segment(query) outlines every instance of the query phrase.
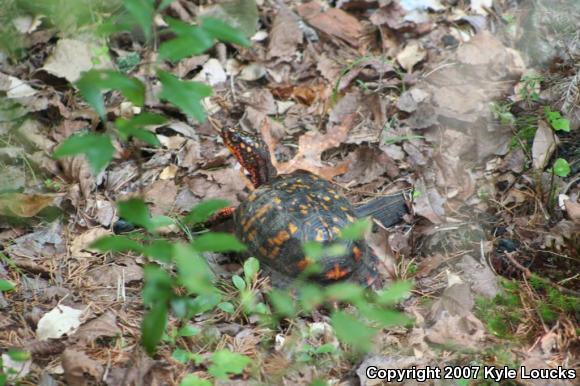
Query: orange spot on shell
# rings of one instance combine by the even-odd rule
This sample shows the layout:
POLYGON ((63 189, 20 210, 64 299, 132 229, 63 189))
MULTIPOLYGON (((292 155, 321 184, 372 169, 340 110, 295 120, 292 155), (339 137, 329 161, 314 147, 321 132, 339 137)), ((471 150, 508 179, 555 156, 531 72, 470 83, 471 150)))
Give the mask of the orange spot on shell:
POLYGON ((285 230, 281 230, 283 231, 278 232, 278 234, 272 238, 267 241, 271 244, 273 244, 279 246, 281 245, 290 238, 290 234, 285 230))
POLYGON ((296 225, 292 223, 289 223, 288 226, 290 233, 290 234, 294 235, 297 231, 298 229, 296 225))
POLYGON ((320 229, 318 229, 316 233, 315 240, 315 241, 319 242, 323 242, 324 240, 324 232, 320 229))
POLYGON ((255 214, 243 224, 243 229, 246 233, 256 220, 257 221, 260 217, 262 217, 271 209, 272 205, 271 204, 267 204, 257 210, 255 214))
POLYGON ((355 246, 352 250, 354 257, 355 261, 358 262, 361 260, 362 253, 360 249, 359 248, 355 246))
POLYGON ((335 264, 334 269, 326 273, 325 276, 327 279, 334 280, 338 280, 346 276, 350 271, 350 269, 348 268, 341 269, 339 265, 340 264, 335 264))

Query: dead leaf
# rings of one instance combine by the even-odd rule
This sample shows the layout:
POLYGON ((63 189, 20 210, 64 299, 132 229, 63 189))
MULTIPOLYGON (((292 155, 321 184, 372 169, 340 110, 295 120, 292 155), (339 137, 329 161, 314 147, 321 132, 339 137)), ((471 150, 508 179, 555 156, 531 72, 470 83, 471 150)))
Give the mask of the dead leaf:
POLYGON ((73 386, 86 386, 96 384, 101 380, 104 370, 101 364, 87 356, 84 352, 74 350, 69 348, 64 351, 61 357, 62 361, 62 366, 64 370, 64 375, 68 385, 73 386))
POLYGON ((481 78, 479 79, 498 80, 507 77, 515 78, 521 76, 525 69, 525 64, 520 54, 516 51, 505 46, 498 38, 488 31, 482 31, 474 36, 470 41, 460 46, 457 50, 456 57, 459 62, 465 64, 479 67, 476 69, 469 69, 469 75, 481 78))
POLYGON ((268 58, 274 58, 278 57, 283 58, 288 58, 296 54, 297 46, 303 42, 303 33, 298 24, 299 18, 290 10, 286 7, 281 7, 274 20, 270 34, 270 40, 268 46, 268 58))
POLYGON ((317 69, 324 78, 331 83, 334 84, 336 80, 340 75, 343 68, 343 65, 326 53, 323 52, 318 59, 317 65, 317 69))
POLYGON ((22 124, 16 131, 19 136, 26 142, 32 146, 49 153, 56 144, 48 138, 46 134, 47 127, 46 127, 40 122, 36 120, 30 119, 26 119, 22 124))
POLYGON ((312 105, 315 101, 327 99, 325 97, 326 86, 319 84, 309 86, 301 85, 297 86, 291 85, 283 85, 271 87, 272 95, 280 99, 289 99, 291 98, 299 102, 308 106, 312 105))
POLYGON ((233 168, 229 167, 211 171, 201 171, 188 180, 188 185, 192 193, 201 198, 212 198, 219 197, 227 200, 233 205, 239 203, 238 195, 243 192, 244 188, 246 187, 241 170, 236 170, 233 168))
POLYGON ((33 194, 11 193, 0 194, 0 215, 23 217, 27 218, 32 217, 39 213, 40 211, 49 206, 54 202, 56 196, 52 195, 33 194))
POLYGON ((0 91, 6 92, 6 98, 24 98, 29 97, 34 95, 38 92, 31 87, 25 82, 15 77, 0 73, 0 91))
POLYGON ((92 172, 87 160, 84 156, 75 156, 71 157, 60 158, 57 162, 61 165, 64 177, 71 182, 78 182, 84 198, 90 197, 92 192, 96 189, 96 179, 92 172))
POLYGON ((580 225, 580 203, 574 202, 572 200, 568 199, 564 201, 564 205, 567 213, 570 219, 575 223, 579 225, 580 225))
POLYGON ((170 165, 169 165, 160 172, 159 179, 162 180, 172 180, 174 179, 179 168, 176 164, 172 164, 170 165))
POLYGON ((348 170, 339 180, 343 182, 349 182, 355 185, 362 185, 367 184, 375 180, 379 177, 385 174, 394 179, 399 173, 398 167, 388 155, 378 149, 364 146, 360 146, 353 152, 349 154, 348 159, 349 166, 348 170))
POLYGON ((444 206, 446 201, 434 187, 427 187, 423 181, 420 181, 415 188, 422 194, 415 198, 413 208, 416 214, 424 217, 435 224, 439 224, 443 222, 443 217, 445 214, 444 206))
POLYGON ((470 8, 475 12, 481 15, 487 15, 487 10, 491 10, 492 6, 493 0, 471 0, 470 3, 470 8))
MULTIPOLYGON (((374 57, 369 57, 371 58, 366 58, 360 61, 345 74, 341 78, 338 87, 338 91, 344 91, 356 78, 366 82, 380 79, 384 81, 387 75, 393 75, 396 73, 394 68, 386 58, 374 57)), ((396 80, 397 84, 400 81, 396 80)))
MULTIPOLYGON (((209 16, 223 20, 232 26, 240 29, 245 36, 249 37, 255 34, 259 15, 256 0, 229 0, 227 1, 220 1, 211 5, 205 6, 199 16, 209 16)), ((195 14, 199 13, 196 9, 195 14)))
POLYGON ((400 65, 408 72, 412 72, 413 67, 418 63, 422 61, 426 58, 426 51, 420 42, 416 41, 412 41, 406 45, 404 49, 398 54, 396 58, 400 65))
POLYGON ((227 80, 227 76, 224 69, 219 61, 215 58, 211 58, 203 65, 202 69, 193 79, 193 80, 206 83, 213 86, 223 83, 227 80))
POLYGON ((74 333, 81 323, 80 318, 84 311, 73 308, 63 305, 58 305, 46 314, 39 320, 36 331, 36 335, 39 340, 57 339, 66 334, 74 333))
POLYGON ((487 264, 482 264, 472 257, 466 254, 457 265, 457 268, 461 269, 463 278, 469 283, 471 288, 475 294, 484 296, 491 299, 495 297, 500 291, 497 277, 487 264))
POLYGON ((321 31, 331 36, 341 39, 355 47, 359 46, 363 28, 359 21, 353 16, 340 9, 334 8, 329 8, 323 12, 324 7, 321 3, 314 1, 299 6, 297 10, 300 16, 304 18, 308 24, 321 31))
POLYGON ((127 260, 124 265, 115 264, 103 265, 97 266, 87 272, 87 278, 91 278, 94 283, 108 288, 108 291, 115 291, 119 282, 125 285, 142 280, 143 276, 143 269, 133 261, 127 260))
POLYGON ((457 283, 446 288, 440 298, 432 306, 429 319, 433 321, 439 320, 443 315, 460 316, 465 316, 470 314, 475 304, 468 283, 457 283))
POLYGON ((410 113, 414 112, 420 104, 424 102, 429 101, 431 94, 428 92, 417 87, 414 87, 402 93, 397 102, 397 108, 402 111, 410 113))
POLYGON ((242 69, 238 77, 239 79, 247 81, 255 81, 262 78, 266 75, 266 68, 262 64, 256 63, 250 63, 242 69))
POLYGON ((547 165, 558 144, 558 140, 550 126, 544 120, 538 120, 538 127, 533 141, 532 150, 533 167, 538 170, 543 170, 547 165))
POLYGON ((342 124, 328 128, 326 134, 313 132, 309 132, 301 136, 298 141, 298 150, 294 158, 287 162, 279 163, 275 161, 274 150, 277 144, 273 139, 269 124, 265 120, 261 127, 261 132, 271 154, 274 165, 280 174, 289 174, 297 170, 304 170, 309 171, 325 179, 330 180, 337 175, 345 173, 348 169, 348 162, 344 161, 335 166, 326 166, 322 163, 321 156, 324 151, 337 147, 346 140, 353 123, 354 116, 350 116, 344 120, 342 124))
POLYGON ((89 257, 93 256, 93 253, 89 252, 89 245, 98 239, 107 235, 111 235, 111 231, 99 227, 95 227, 97 228, 92 228, 76 236, 73 240, 70 246, 70 252, 72 257, 77 259, 89 257))
POLYGON ((263 113, 263 114, 272 115, 276 114, 277 108, 274 98, 272 94, 268 89, 262 88, 255 88, 243 94, 240 99, 244 103, 263 113))
POLYGON ((40 260, 48 257, 53 258, 61 255, 66 252, 64 241, 62 237, 63 233, 63 227, 60 222, 56 221, 41 227, 34 232, 26 234, 13 240, 11 245, 9 245, 5 248, 8 253, 17 256, 23 256, 28 259, 36 259, 40 260))
POLYGON ((137 346, 133 351, 126 367, 115 367, 107 374, 106 383, 109 386, 125 385, 129 386, 138 385, 162 385, 167 381, 167 377, 158 379, 152 371, 152 367, 156 365, 156 361, 151 358, 145 353, 143 349, 137 346))
POLYGON ((76 338, 82 341, 86 344, 90 344, 100 338, 112 338, 121 335, 122 331, 117 325, 116 320, 116 315, 113 311, 109 310, 97 318, 91 320, 79 327, 79 328, 73 336, 73 338, 76 338))
POLYGON ((434 325, 426 330, 426 338, 429 342, 442 345, 460 347, 464 349, 478 350, 485 338, 485 327, 480 320, 476 318, 473 314, 470 313, 464 316, 454 316, 448 315, 436 320, 434 325))
POLYGON ((177 188, 173 180, 157 180, 148 186, 144 192, 145 201, 151 204, 150 209, 152 215, 165 215, 169 214, 174 204, 177 193, 177 188))
POLYGON ((46 61, 42 69, 52 75, 66 79, 72 83, 77 81, 80 77, 81 73, 93 69, 99 69, 112 68, 112 64, 108 58, 99 57, 101 64, 95 64, 93 61, 93 52, 96 52, 98 47, 96 45, 79 40, 69 39, 63 38, 58 41, 52 54, 46 61))

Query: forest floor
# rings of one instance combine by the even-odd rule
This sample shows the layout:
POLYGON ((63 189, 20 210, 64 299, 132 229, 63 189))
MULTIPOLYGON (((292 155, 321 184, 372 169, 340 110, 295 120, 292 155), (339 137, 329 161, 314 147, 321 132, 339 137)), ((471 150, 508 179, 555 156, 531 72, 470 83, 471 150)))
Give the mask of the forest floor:
MULTIPOLYGON (((382 369, 442 368, 449 372, 424 384, 468 385, 473 384, 573 385, 580 376, 580 11, 576 1, 446 0, 237 1, 215 2, 176 0, 155 14, 152 45, 138 29, 103 37, 94 31, 111 18, 112 10, 81 0, 67 12, 10 0, 0 14, 3 26, 0 50, 0 299, 0 384, 43 385, 246 385, 374 385, 382 382, 365 374, 370 365, 382 369), (413 188, 409 213, 393 228, 374 226, 367 239, 381 260, 380 273, 386 284, 405 279, 413 283, 413 291, 396 308, 414 320, 411 326, 377 328, 367 350, 360 351, 338 339, 327 309, 284 319, 273 327, 242 311, 241 289, 231 278, 244 273, 243 262, 233 254, 206 253, 226 302, 185 322, 171 315, 164 338, 155 355, 149 357, 140 346, 146 257, 136 253, 102 253, 88 247, 99 238, 110 234, 118 216, 116 202, 140 194, 152 214, 179 218, 205 199, 223 198, 236 205, 245 198, 251 185, 217 134, 222 126, 240 127, 261 136, 273 153, 279 174, 305 169, 336 183, 352 204, 413 188), (130 145, 115 137, 112 163, 96 175, 83 155, 56 159, 51 155, 65 139, 79 132, 107 133, 116 118, 128 118, 143 110, 164 115, 168 121, 148 127, 162 146, 130 145), (221 42, 206 52, 175 61, 156 61, 168 17, 192 24, 203 13, 224 17, 251 38, 248 48, 221 42), (136 107, 117 91, 105 92, 105 122, 80 95, 77 82, 82 73, 95 68, 119 70, 147 85, 144 106, 136 107), (207 116, 202 123, 154 97, 161 87, 150 64, 154 62, 177 78, 203 81, 213 87, 213 95, 202 100, 207 116), (516 369, 516 378, 500 381, 482 372, 487 367, 516 369), (525 379, 525 369, 564 369, 541 379, 525 379)), ((265 276, 252 283, 252 295, 263 299, 271 284, 265 276)), ((391 384, 418 385, 419 373, 411 373, 391 384)), ((174 228, 165 234, 176 241, 186 237, 174 228)))

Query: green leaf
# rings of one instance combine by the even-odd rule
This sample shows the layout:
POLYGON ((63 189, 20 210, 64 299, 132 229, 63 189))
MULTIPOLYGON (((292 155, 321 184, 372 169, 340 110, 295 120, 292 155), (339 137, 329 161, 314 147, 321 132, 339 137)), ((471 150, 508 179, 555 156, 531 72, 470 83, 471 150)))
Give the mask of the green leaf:
POLYGON ((236 288, 240 291, 244 290, 246 286, 246 284, 244 280, 238 275, 233 275, 232 280, 233 283, 236 288))
POLYGON ((385 305, 393 305, 404 299, 408 297, 412 288, 412 282, 408 281, 397 281, 389 286, 387 289, 384 289, 377 293, 377 303, 385 305))
POLYGON ((330 285, 325 289, 326 296, 335 300, 340 301, 356 303, 364 298, 364 289, 360 286, 353 283, 343 282, 330 285))
POLYGON ((160 11, 164 9, 176 0, 162 0, 158 8, 160 11))
POLYGON ((160 215, 158 216, 154 216, 150 218, 149 226, 147 229, 151 232, 152 232, 159 228, 169 226, 174 224, 174 223, 173 219, 167 216, 160 215))
POLYGON ((166 301, 170 299, 173 294, 172 289, 173 280, 165 270, 154 264, 149 264, 144 267, 144 287, 142 291, 142 297, 144 305, 152 305, 159 301, 166 301))
POLYGON ((291 317, 295 315, 296 311, 294 301, 287 292, 282 291, 277 289, 272 289, 269 294, 269 297, 272 304, 276 313, 277 314, 283 317, 291 317))
POLYGON ((132 198, 126 201, 122 201, 117 204, 119 212, 119 216, 131 223, 145 228, 147 231, 152 232, 159 228, 174 224, 173 220, 166 216, 157 216, 151 217, 148 208, 141 198, 132 198))
POLYGON ((201 235, 195 238, 191 243, 194 249, 200 252, 204 252, 208 251, 215 252, 241 252, 246 250, 245 245, 238 240, 234 235, 228 233, 210 232, 201 235))
POLYGON ((142 335, 141 340, 146 352, 150 355, 154 354, 157 346, 160 342, 167 323, 167 305, 164 303, 158 303, 153 306, 153 308, 144 316, 141 327, 142 335))
POLYGON ((122 201, 117 204, 119 212, 119 216, 131 223, 136 225, 141 226, 149 230, 151 227, 149 210, 144 201, 138 198, 132 198, 126 201, 122 201))
POLYGON ((212 36, 219 40, 248 47, 252 44, 250 41, 239 29, 232 27, 223 21, 222 20, 210 17, 201 17, 201 27, 206 31, 212 36))
POLYGON ((359 304, 358 308, 361 314, 370 319, 376 322, 381 327, 404 326, 411 325, 414 320, 403 313, 397 311, 378 308, 368 304, 359 304))
POLYGON ((197 204, 185 218, 185 222, 189 224, 197 224, 206 222, 210 217, 218 211, 230 205, 227 200, 219 199, 209 199, 197 204))
POLYGON ((212 364, 208 368, 208 372, 215 377, 219 379, 227 379, 230 374, 236 375, 241 374, 246 367, 251 363, 251 359, 244 355, 232 352, 228 350, 221 350, 213 353, 211 357, 212 364))
POLYGON ((167 59, 175 62, 187 57, 201 54, 211 48, 214 44, 215 40, 211 34, 197 26, 193 26, 189 24, 179 20, 167 17, 166 19, 170 28, 178 37, 168 40, 160 45, 159 54, 160 59, 167 59))
POLYGON ((570 132, 570 122, 568 119, 564 118, 554 120, 550 122, 555 131, 559 131, 570 132))
POLYGON ((337 352, 337 348, 331 344, 330 343, 326 343, 317 348, 318 349, 313 350, 313 354, 319 355, 320 354, 334 353, 337 352))
POLYGON ((123 0, 124 5, 127 10, 133 17, 137 22, 143 31, 145 36, 146 40, 149 40, 151 36, 151 27, 153 24, 153 16, 155 11, 154 4, 154 0, 123 0))
POLYGON ((196 327, 192 325, 189 324, 182 327, 178 330, 177 335, 181 337, 189 337, 194 336, 198 334, 200 330, 196 327))
POLYGON ((554 162, 553 169, 554 174, 560 177, 566 177, 570 174, 571 170, 571 168, 569 164, 566 160, 562 158, 559 158, 554 162))
POLYGON ((95 249, 105 252, 125 252, 130 251, 143 252, 143 248, 141 244, 130 238, 126 236, 111 235, 102 237, 93 242, 89 247, 95 249))
POLYGON ((235 312, 235 309, 233 304, 229 302, 223 302, 218 304, 218 308, 227 313, 232 314, 235 312))
POLYGON ((7 351, 8 356, 14 361, 20 362, 24 362, 30 359, 31 357, 31 353, 27 351, 20 349, 19 349, 12 348, 7 351))
POLYGON ((184 364, 188 362, 190 357, 189 352, 185 350, 178 348, 173 351, 171 358, 182 364, 184 364))
POLYGON ((202 379, 192 374, 190 374, 185 377, 182 380, 179 385, 180 386, 212 386, 212 384, 210 381, 202 379))
POLYGON ((311 284, 307 284, 299 287, 299 299, 302 306, 306 311, 310 311, 319 306, 324 300, 324 295, 322 291, 318 286, 311 284))
POLYGON ((142 253, 149 257, 150 257, 159 261, 167 263, 171 262, 172 254, 172 243, 166 240, 154 240, 151 244, 146 246, 142 249, 142 253))
POLYGON ((6 280, 2 279, 0 279, 0 292, 5 292, 12 291, 15 287, 12 283, 6 280))
POLYGON ((186 287, 190 294, 207 294, 215 291, 213 284, 213 275, 205 259, 196 251, 187 245, 181 244, 174 244, 174 259, 178 272, 178 279, 181 284, 186 287))
POLYGON ((251 285, 255 280, 257 275, 260 268, 260 266, 259 262, 256 258, 252 257, 250 257, 245 261, 243 266, 245 279, 248 285, 251 285))
POLYGON ((570 121, 567 119, 562 117, 561 113, 557 111, 551 111, 550 107, 545 107, 545 115, 548 121, 552 127, 555 131, 561 131, 570 132, 570 121))
POLYGON ((210 96, 214 90, 211 87, 201 82, 189 81, 183 81, 168 72, 158 70, 158 76, 163 86, 161 91, 159 97, 177 106, 186 114, 195 118, 200 122, 205 121, 205 111, 201 104, 201 99, 210 96))
POLYGON ((189 310, 190 317, 207 312, 211 310, 219 304, 221 300, 221 296, 217 292, 213 291, 197 296, 190 305, 189 310))
POLYGON ((327 245, 324 245, 318 242, 314 241, 307 241, 303 245, 304 254, 315 261, 318 261, 324 257, 338 257, 343 256, 347 253, 347 249, 343 242, 338 242, 327 245))
POLYGON ((88 161, 93 173, 97 174, 107 166, 112 159, 115 150, 108 135, 88 133, 88 134, 70 136, 57 148, 53 154, 55 158, 60 158, 73 155, 84 154, 88 161))
POLYGON ((119 90, 129 101, 138 106, 142 106, 145 99, 145 87, 143 83, 137 79, 129 77, 119 72, 111 70, 92 70, 83 73, 81 77, 75 84, 81 94, 85 99, 104 120, 106 112, 101 93, 104 90, 112 89, 119 90))
POLYGON ((359 219, 343 228, 341 231, 341 239, 346 240, 353 240, 351 241, 359 240, 364 238, 365 234, 371 227, 371 222, 369 218, 362 218, 364 219, 359 219))
POLYGON ((150 125, 160 125, 166 122, 166 118, 161 115, 149 113, 143 113, 130 118, 132 119, 119 118, 115 121, 115 125, 117 126, 119 133, 123 140, 128 141, 130 137, 134 137, 152 146, 158 147, 160 143, 154 133, 153 133, 142 128, 145 126, 150 125))
POLYGON ((366 352, 370 350, 373 339, 376 334, 377 330, 366 325, 356 318, 342 311, 335 311, 331 316, 331 324, 335 331, 337 337, 344 343, 350 345, 354 348, 361 351, 366 352))

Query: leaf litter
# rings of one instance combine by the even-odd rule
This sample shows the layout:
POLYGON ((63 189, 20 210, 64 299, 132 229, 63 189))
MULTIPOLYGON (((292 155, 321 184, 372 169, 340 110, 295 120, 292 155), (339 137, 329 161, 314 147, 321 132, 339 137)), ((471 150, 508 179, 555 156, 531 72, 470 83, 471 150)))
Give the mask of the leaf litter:
MULTIPOLYGON (((577 253, 579 189, 576 176, 556 179, 548 173, 556 153, 578 154, 577 127, 570 138, 558 142, 548 122, 539 118, 533 135, 514 147, 513 139, 522 122, 498 120, 497 104, 509 101, 517 112, 534 112, 534 93, 576 120, 574 78, 574 46, 559 58, 548 57, 551 72, 569 71, 543 84, 530 82, 528 68, 535 55, 510 43, 514 37, 509 28, 530 28, 506 2, 472 1, 468 8, 455 1, 339 1, 335 7, 319 0, 305 3, 235 1, 198 9, 183 0, 170 3, 168 13, 190 23, 201 12, 224 16, 254 38, 251 49, 225 49, 185 59, 166 69, 180 78, 203 80, 217 87, 207 103, 216 126, 242 124, 265 139, 280 174, 304 168, 341 185, 353 202, 414 186, 413 223, 384 232, 381 255, 390 265, 385 274, 397 279, 417 269, 415 292, 402 306, 417 321, 413 329, 381 329, 372 353, 355 364, 327 353, 318 364, 297 361, 302 347, 338 344, 325 315, 322 322, 299 317, 296 325, 273 331, 224 315, 212 315, 222 323, 220 329, 202 318, 195 320, 204 337, 264 364, 258 378, 275 383, 311 384, 319 375, 334 382, 372 384, 361 371, 370 364, 383 368, 454 364, 466 348, 473 352, 494 347, 487 320, 474 310, 476 297, 492 298, 502 291, 496 268, 511 262, 497 247, 521 243, 509 255, 517 262, 534 255, 537 273, 548 272, 572 290, 580 290, 577 253), (568 195, 562 209, 551 207, 549 186, 568 195), (275 357, 259 345, 268 340, 280 342, 275 357), (506 16, 504 24, 495 21, 496 11, 506 16), (324 334, 311 334, 320 325, 324 334)), ((143 191, 153 214, 183 213, 205 198, 224 198, 236 205, 248 191, 241 171, 220 143, 211 124, 197 124, 172 111, 174 123, 150 128, 164 146, 143 152, 138 163, 117 143, 113 162, 103 174, 94 177, 81 156, 54 162, 48 156, 65 137, 100 126, 98 115, 88 110, 71 85, 84 70, 110 67, 116 55, 135 52, 141 60, 133 71, 147 77, 146 46, 133 34, 111 40, 106 55, 94 56, 99 47, 81 40, 60 37, 33 17, 17 23, 38 55, 24 57, 25 66, 6 64, 0 72, 0 90, 20 106, 11 117, 27 118, 13 128, 2 109, 0 124, 2 143, 18 150, 2 153, 2 165, 21 170, 22 192, 0 192, 0 231, 4 254, 19 268, 17 272, 0 259, 0 279, 25 284, 0 296, 0 347, 26 347, 41 355, 23 363, 18 376, 84 385, 87 377, 113 385, 128 383, 176 384, 193 368, 173 360, 167 346, 152 360, 139 349, 139 325, 143 312, 139 292, 143 279, 142 256, 122 255, 111 259, 88 250, 89 243, 111 226, 115 216, 114 201, 143 191), (69 214, 66 220, 14 223, 7 220, 6 207, 17 208, 20 217, 36 219, 53 206, 69 214), (80 304, 90 305, 89 321, 82 320, 80 304), (121 338, 126 348, 113 342, 121 338)), ((542 331, 528 314, 526 324, 541 344, 528 340, 513 344, 523 362, 533 367, 565 364, 577 367, 577 321, 563 314, 550 332, 542 331)), ((107 115, 122 117, 121 96, 113 92, 105 100, 107 115)), ((241 270, 238 264, 223 258, 214 261, 225 275, 241 270)), ((203 339, 182 338, 209 358, 203 339)), ((196 365, 194 374, 207 379, 209 368, 196 365)), ((515 275, 527 281, 519 267, 515 275)), ((5 367, 13 364, 2 354, 5 367)), ((247 383, 247 378, 229 381, 247 383)))

